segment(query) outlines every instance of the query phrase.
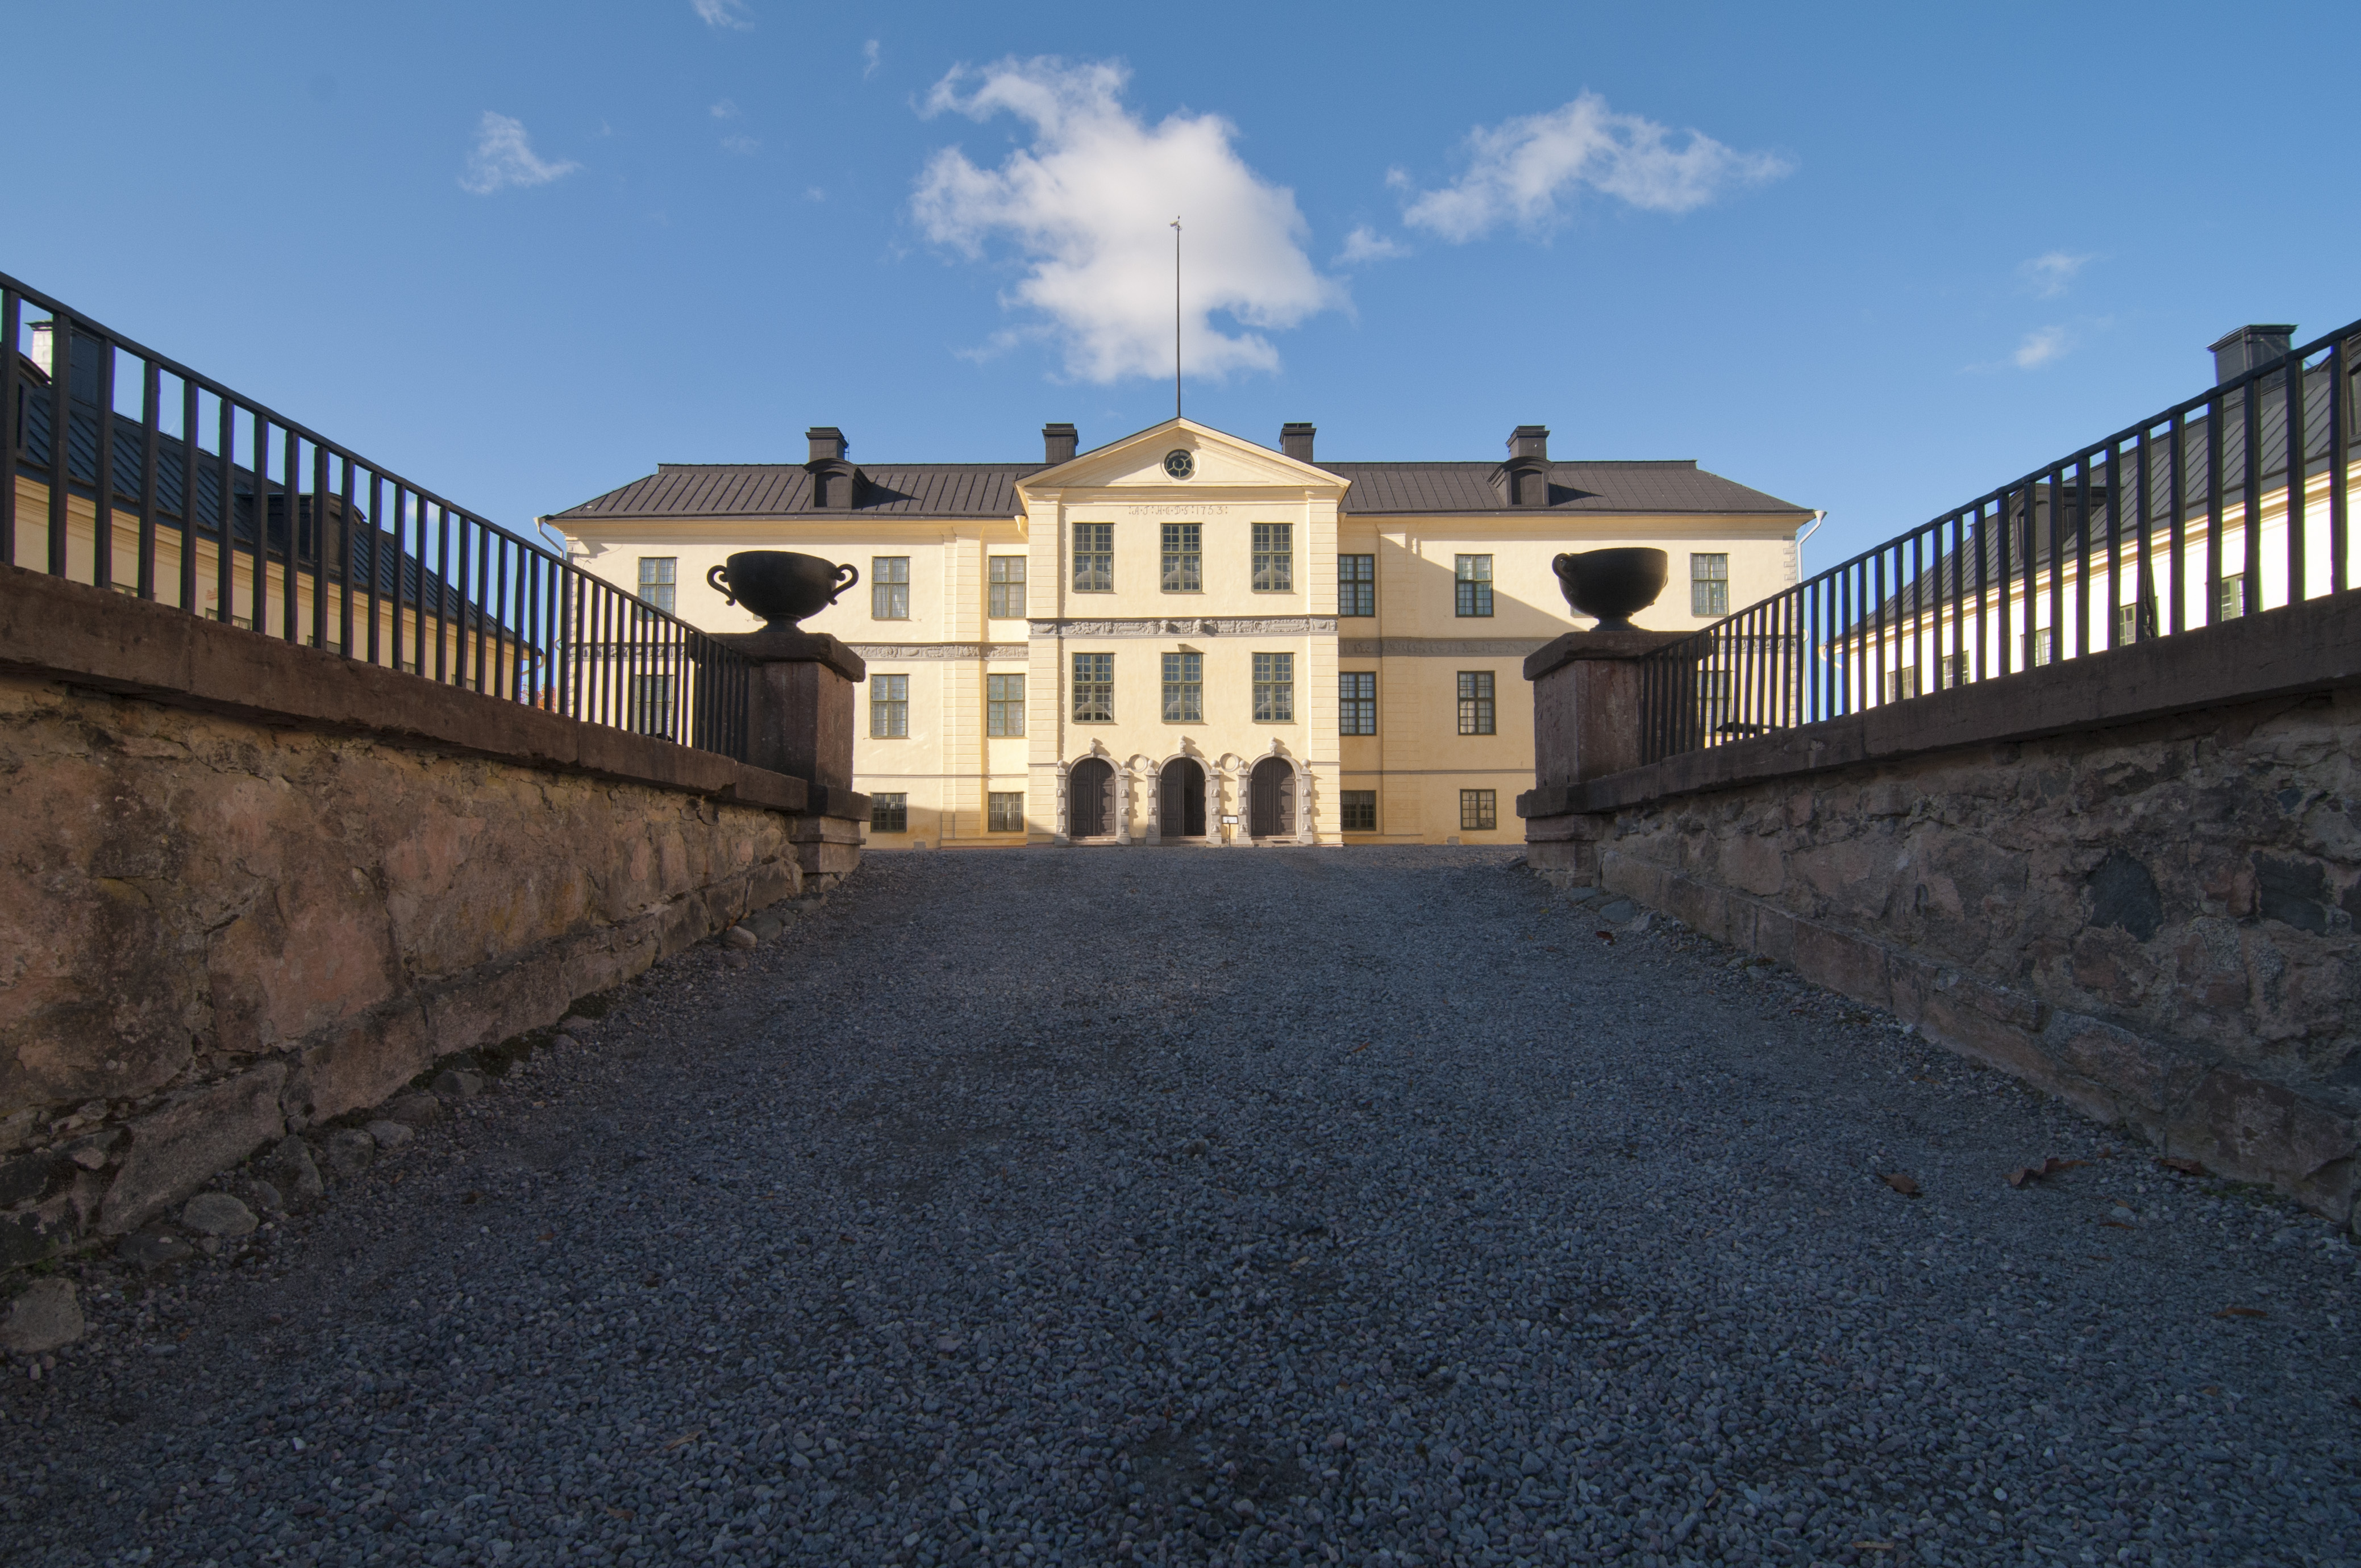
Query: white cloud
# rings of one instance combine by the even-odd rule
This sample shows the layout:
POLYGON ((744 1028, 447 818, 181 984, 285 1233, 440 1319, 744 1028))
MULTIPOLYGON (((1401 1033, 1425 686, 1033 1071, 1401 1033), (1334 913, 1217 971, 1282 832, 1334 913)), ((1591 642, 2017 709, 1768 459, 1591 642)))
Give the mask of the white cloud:
POLYGON ((759 150, 762 145, 759 139, 742 133, 734 133, 722 138, 720 144, 724 149, 739 155, 751 155, 759 150))
POLYGON ((862 73, 863 81, 873 77, 881 65, 881 43, 877 38, 870 38, 864 43, 862 52, 864 66, 862 73))
POLYGON ((714 118, 726 120, 740 117, 741 111, 732 99, 725 98, 710 106, 709 113, 714 118))
MULTIPOLYGON (((1457 244, 1474 240, 1508 221, 1531 234, 1543 232, 1565 219, 1565 208, 1585 187, 1646 210, 1679 214, 1708 203, 1731 185, 1769 181, 1791 171, 1794 164, 1777 155, 1739 152, 1693 129, 1678 134, 1641 116, 1616 113, 1596 93, 1586 93, 1554 112, 1516 117, 1491 128, 1478 127, 1469 134, 1469 168, 1448 186, 1419 194, 1405 210, 1405 220, 1457 244)), ((1407 188, 1408 179, 1394 170, 1388 183, 1407 188)))
POLYGON ((1333 264, 1337 266, 1349 267, 1371 261, 1394 258, 1409 254, 1408 248, 1390 237, 1380 235, 1368 225, 1357 225, 1348 233, 1343 248, 1333 264))
POLYGON ((976 258, 990 242, 1005 241, 1027 269, 1004 303, 1038 312, 1063 347, 1068 373, 1093 382, 1170 373, 1173 322, 1172 218, 1184 223, 1183 343, 1188 372, 1203 378, 1278 367, 1278 353, 1261 331, 1218 332, 1208 318, 1221 312, 1246 329, 1281 330, 1345 302, 1342 286, 1316 271, 1302 247, 1308 231, 1290 191, 1262 180, 1235 151, 1233 126, 1219 115, 1175 114, 1149 126, 1120 102, 1129 71, 1116 63, 1070 65, 1052 57, 954 70, 933 88, 924 112, 955 111, 981 122, 1005 111, 1031 125, 1031 137, 995 169, 977 168, 958 147, 939 150, 917 179, 912 210, 929 239, 976 258))
POLYGON ((2016 270, 2032 292, 2040 298, 2054 298, 2062 295, 2078 274, 2094 257, 2091 255, 2075 255, 2055 250, 2020 263, 2016 270))
POLYGON ((482 116, 475 146, 469 150, 459 183, 465 191, 485 196, 509 187, 528 187, 546 184, 577 170, 579 165, 570 160, 544 161, 533 153, 526 129, 519 120, 487 110, 482 116))
POLYGON ((2063 325, 2048 325, 2029 332, 2011 356, 2012 363, 2021 369, 2035 369, 2061 356, 2072 347, 2072 335, 2063 325))
POLYGON ((753 27, 752 13, 746 0, 691 0, 692 6, 697 16, 713 28, 749 30, 753 27))

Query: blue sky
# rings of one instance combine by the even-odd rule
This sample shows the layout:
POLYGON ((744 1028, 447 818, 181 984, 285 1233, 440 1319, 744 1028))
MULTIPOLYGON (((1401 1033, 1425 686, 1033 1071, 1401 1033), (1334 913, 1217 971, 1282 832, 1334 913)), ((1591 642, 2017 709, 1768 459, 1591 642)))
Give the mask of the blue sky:
POLYGON ((1191 416, 1274 445, 1281 421, 1313 421, 1330 458, 1492 458, 1514 423, 1548 423, 1557 456, 1685 457, 1830 516, 1806 562, 1816 570, 2203 386, 2208 341, 2243 322, 2289 321, 2311 336, 2361 315, 2356 208, 2348 85, 2361 12, 2351 5, 2197 6, 895 6, 721 0, 333 6, 191 2, 13 6, 0 268, 495 519, 519 527, 670 461, 801 460, 807 424, 843 426, 857 461, 1032 459, 1044 421, 1072 420, 1090 446, 1169 413, 1170 208, 1190 225, 1191 416))

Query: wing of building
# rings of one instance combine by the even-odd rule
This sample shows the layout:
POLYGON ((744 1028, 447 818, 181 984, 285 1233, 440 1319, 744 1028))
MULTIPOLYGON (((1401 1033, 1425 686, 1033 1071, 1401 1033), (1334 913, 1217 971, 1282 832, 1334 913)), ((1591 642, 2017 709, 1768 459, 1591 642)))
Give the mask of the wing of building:
POLYGON ((791 550, 856 566, 860 583, 803 626, 839 636, 868 662, 854 785, 878 801, 872 836, 879 847, 1076 842, 1508 843, 1521 837, 1508 803, 1532 779, 1532 718, 1522 657, 1576 626, 1550 565, 1557 552, 1648 543, 1670 553, 1672 582, 1637 624, 1664 630, 1697 627, 1796 581, 1796 535, 1812 512, 1683 462, 1553 461, 1544 428, 1519 426, 1501 462, 1317 462, 1312 426, 1286 425, 1278 451, 1178 418, 1081 455, 1072 425, 1047 425, 1038 465, 855 464, 836 428, 811 430, 806 464, 675 465, 551 517, 582 565, 712 631, 752 630, 759 623, 708 583, 708 571, 738 550, 791 550))

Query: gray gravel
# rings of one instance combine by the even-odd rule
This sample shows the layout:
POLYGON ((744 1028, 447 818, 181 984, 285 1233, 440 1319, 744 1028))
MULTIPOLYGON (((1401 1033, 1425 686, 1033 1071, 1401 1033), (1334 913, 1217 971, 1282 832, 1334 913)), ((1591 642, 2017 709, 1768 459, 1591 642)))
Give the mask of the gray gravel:
POLYGON ((38 1563, 2337 1563, 2356 1561, 2356 1252, 2271 1196, 2160 1169, 2147 1152, 1849 1005, 1662 924, 1616 929, 1488 850, 1136 850, 879 856, 854 883, 752 951, 708 946, 664 966, 397 1148, 343 1140, 324 1200, 146 1275, 114 1261, 80 1269, 89 1337, 0 1381, 0 1552, 38 1563), (2089 1161, 2018 1190, 2003 1175, 2048 1156, 2089 1161))

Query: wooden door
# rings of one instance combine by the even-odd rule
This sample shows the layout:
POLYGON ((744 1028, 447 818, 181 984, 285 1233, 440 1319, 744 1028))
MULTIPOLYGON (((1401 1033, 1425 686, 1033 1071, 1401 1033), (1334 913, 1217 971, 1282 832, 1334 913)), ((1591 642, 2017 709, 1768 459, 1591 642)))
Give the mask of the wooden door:
POLYGON ((1204 775, 1202 767, 1191 760, 1181 759, 1168 764, 1162 771, 1159 782, 1159 832, 1164 839, 1205 837, 1204 775))
POLYGON ((1070 772, 1068 791, 1069 798, 1070 837, 1076 839, 1103 837, 1110 834, 1106 798, 1113 768, 1104 759, 1089 758, 1074 765, 1070 772))
POLYGON ((1250 777, 1249 831, 1254 838, 1275 838, 1290 836, 1293 830, 1293 771, 1289 763, 1279 758, 1268 758, 1257 764, 1250 777))

